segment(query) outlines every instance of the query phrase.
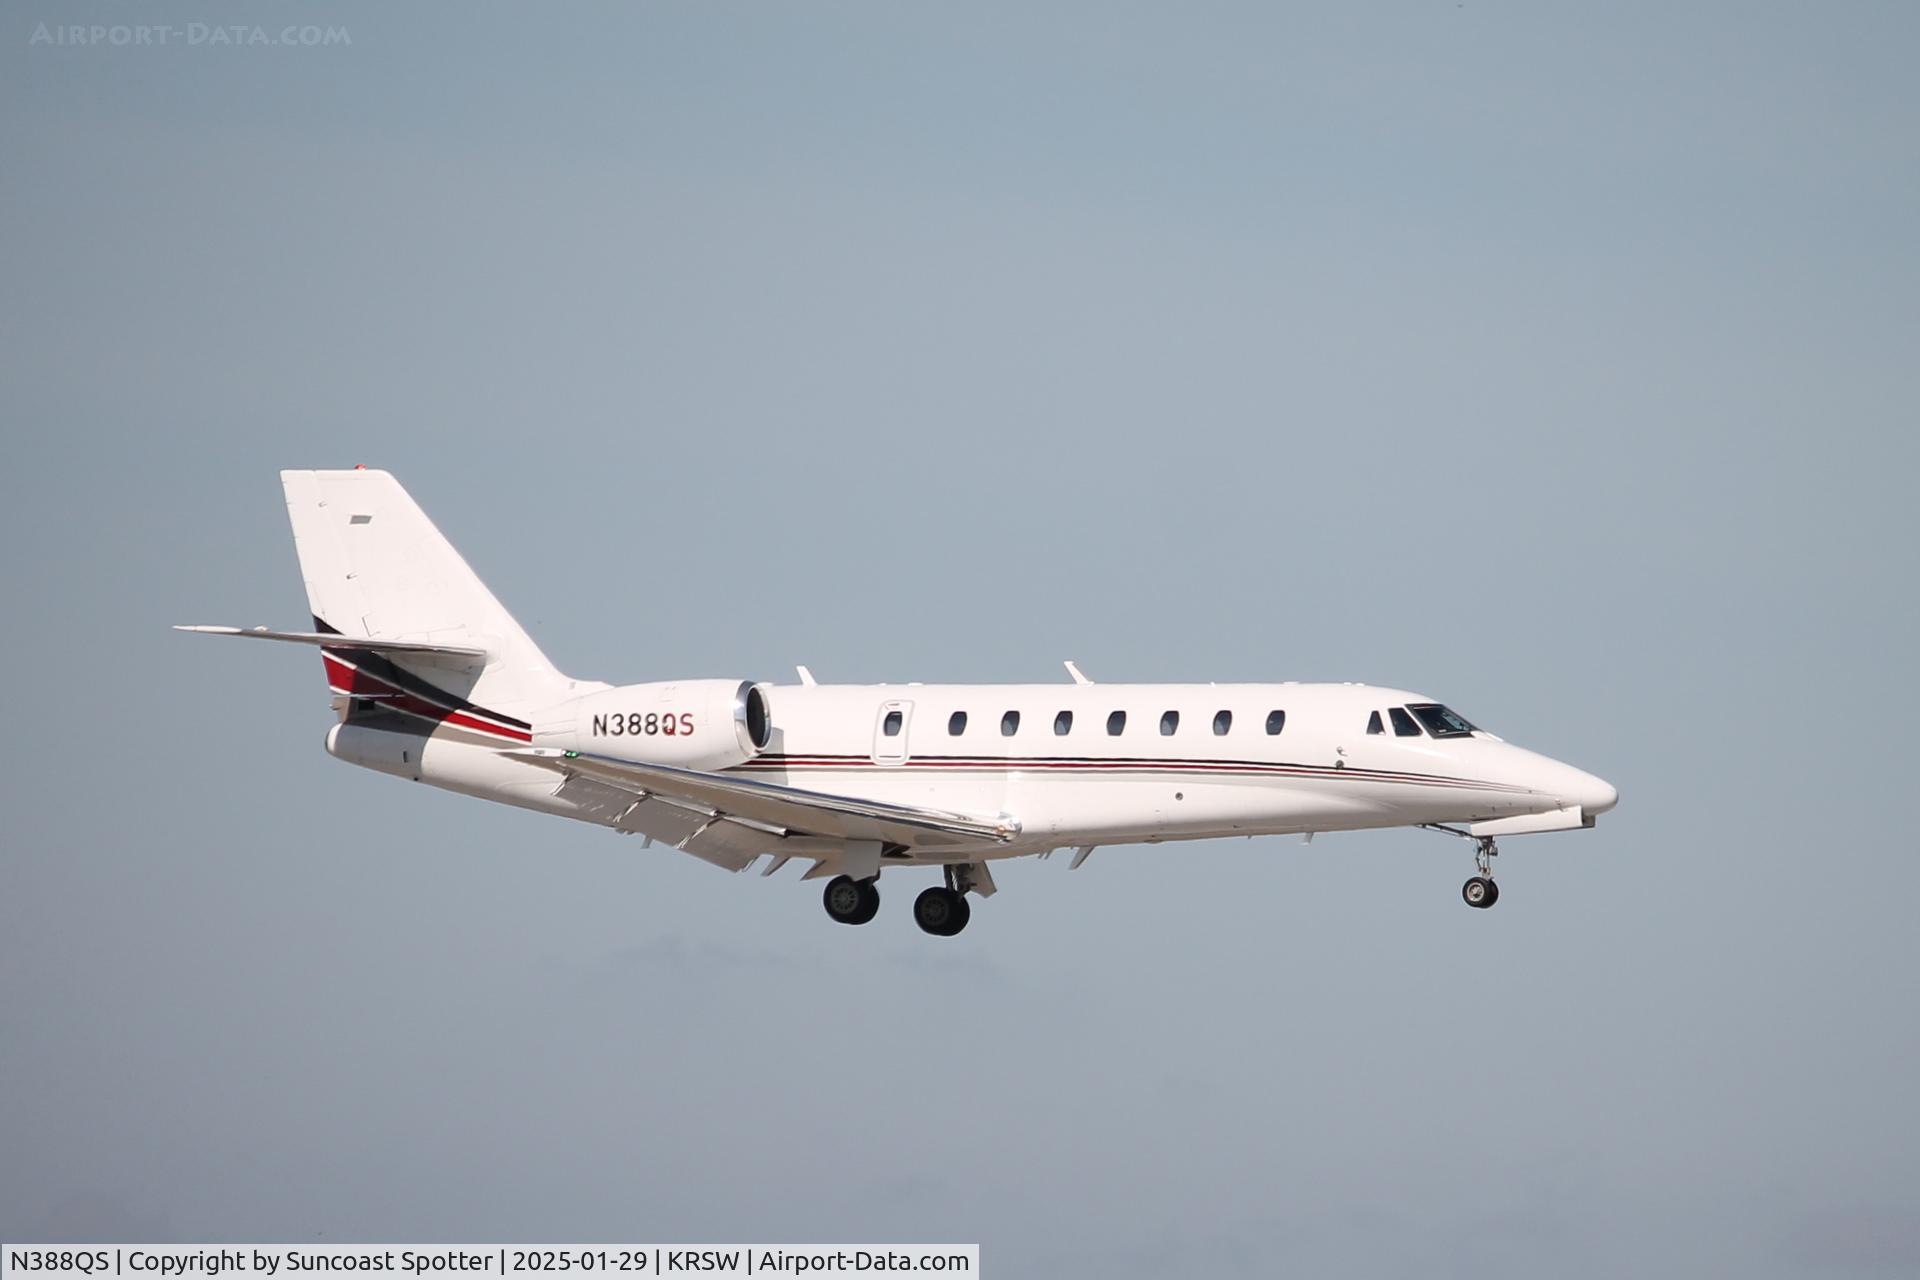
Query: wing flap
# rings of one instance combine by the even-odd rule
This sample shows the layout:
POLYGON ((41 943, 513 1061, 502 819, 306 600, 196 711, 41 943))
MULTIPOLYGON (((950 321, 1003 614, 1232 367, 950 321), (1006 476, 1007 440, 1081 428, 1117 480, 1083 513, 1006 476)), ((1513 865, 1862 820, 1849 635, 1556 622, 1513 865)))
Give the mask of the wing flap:
POLYGON ((722 816, 704 823, 688 838, 676 846, 683 851, 731 871, 742 871, 763 853, 777 853, 784 837, 722 816))
POLYGON ((629 834, 638 834, 674 847, 683 847, 715 822, 718 814, 710 808, 696 807, 627 786, 618 785, 580 774, 568 775, 554 793, 557 798, 572 804, 581 815, 629 834))

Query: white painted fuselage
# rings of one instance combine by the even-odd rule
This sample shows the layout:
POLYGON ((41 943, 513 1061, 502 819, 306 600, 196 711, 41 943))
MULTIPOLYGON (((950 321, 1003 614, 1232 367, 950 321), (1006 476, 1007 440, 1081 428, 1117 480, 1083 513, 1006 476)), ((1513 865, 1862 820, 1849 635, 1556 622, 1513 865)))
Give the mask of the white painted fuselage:
MULTIPOLYGON (((1025 855, 1066 847, 1443 824, 1468 825, 1578 810, 1583 826, 1618 800, 1608 782, 1479 730, 1449 738, 1394 733, 1390 710, 1436 703, 1424 695, 1362 684, 1062 684, 761 685, 772 729, 764 750, 724 771, 794 788, 909 807, 1007 816, 1017 829, 1006 839, 896 852, 901 861, 958 862, 1025 855)), ((388 770, 474 794, 613 826, 619 822, 603 808, 572 802, 546 769, 505 752, 487 735, 442 722, 408 766, 388 770)), ((642 762, 656 754, 638 737, 599 740, 600 752, 642 762)))

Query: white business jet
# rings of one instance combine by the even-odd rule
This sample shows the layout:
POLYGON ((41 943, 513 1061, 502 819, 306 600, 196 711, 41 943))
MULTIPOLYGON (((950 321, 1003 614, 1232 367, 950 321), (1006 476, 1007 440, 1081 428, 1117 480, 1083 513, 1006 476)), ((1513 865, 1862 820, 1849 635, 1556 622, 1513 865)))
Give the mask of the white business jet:
POLYGON ((281 473, 314 625, 311 632, 192 625, 182 630, 319 647, 339 718, 325 739, 332 756, 382 773, 646 837, 737 873, 760 861, 769 875, 796 857, 812 864, 803 878, 825 878, 824 907, 835 922, 861 925, 876 915, 884 870, 938 866, 944 882, 917 895, 914 920, 932 935, 955 936, 970 920, 968 896, 994 893, 993 861, 1072 848, 1074 869, 1099 845, 1416 826, 1470 839, 1477 869, 1462 890, 1470 907, 1491 908, 1499 895, 1491 870, 1497 836, 1586 828, 1617 803, 1616 789, 1598 777, 1502 741, 1426 695, 1359 684, 1094 684, 1069 661, 1070 685, 818 685, 803 666, 796 686, 737 679, 687 679, 618 686, 569 678, 554 667, 390 474, 364 469, 281 473))

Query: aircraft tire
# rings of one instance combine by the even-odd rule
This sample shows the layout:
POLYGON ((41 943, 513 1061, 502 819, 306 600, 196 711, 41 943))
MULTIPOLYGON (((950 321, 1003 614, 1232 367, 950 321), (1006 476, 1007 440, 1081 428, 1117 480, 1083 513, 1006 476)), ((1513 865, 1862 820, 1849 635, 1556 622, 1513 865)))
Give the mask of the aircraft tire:
POLYGON ((1462 893, 1463 900, 1470 906, 1481 909, 1491 908, 1498 899, 1498 885, 1489 877, 1476 876, 1467 880, 1463 886, 1462 893))
POLYGON ((857 881, 848 876, 840 875, 830 880, 823 891, 823 904, 829 916, 838 923, 853 925, 867 923, 877 913, 879 902, 877 887, 870 882, 857 881))
POLYGON ((948 937, 955 936, 965 928, 970 918, 970 907, 964 894, 944 887, 937 886, 923 891, 915 900, 913 912, 916 923, 922 930, 934 936, 948 937))

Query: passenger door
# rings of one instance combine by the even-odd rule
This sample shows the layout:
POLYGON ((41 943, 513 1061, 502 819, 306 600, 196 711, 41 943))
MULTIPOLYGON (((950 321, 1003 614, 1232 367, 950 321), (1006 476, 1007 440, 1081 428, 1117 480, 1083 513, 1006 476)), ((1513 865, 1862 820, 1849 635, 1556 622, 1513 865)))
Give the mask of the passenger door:
POLYGON ((873 761, 880 765, 902 765, 908 758, 908 732, 913 703, 909 701, 886 701, 881 706, 875 720, 872 756, 873 761))

